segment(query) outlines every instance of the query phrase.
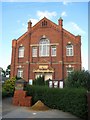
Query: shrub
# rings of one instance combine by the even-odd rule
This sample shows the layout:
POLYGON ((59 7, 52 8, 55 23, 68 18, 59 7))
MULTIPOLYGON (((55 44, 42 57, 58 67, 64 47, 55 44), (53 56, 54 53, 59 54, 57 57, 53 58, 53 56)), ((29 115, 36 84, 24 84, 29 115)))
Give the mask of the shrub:
POLYGON ((7 95, 7 94, 6 90, 2 87, 2 98, 6 97, 7 95))
POLYGON ((90 90, 90 73, 87 71, 83 70, 81 71, 74 71, 70 74, 69 75, 66 80, 65 86, 70 87, 78 87, 76 88, 82 87, 87 88, 85 89, 90 90))
POLYGON ((40 86, 45 85, 44 78, 44 76, 41 77, 40 75, 38 78, 34 80, 33 84, 36 85, 42 85, 40 86))
POLYGON ((6 80, 2 87, 2 97, 9 96, 13 96, 15 85, 16 78, 14 78, 6 80))
POLYGON ((27 90, 28 95, 31 95, 33 99, 33 104, 39 100, 40 100, 49 107, 55 109, 64 110, 62 111, 70 112, 75 115, 77 116, 85 119, 87 116, 87 103, 86 92, 87 90, 83 88, 66 88, 62 89, 54 88, 50 88, 43 86, 32 86, 28 85, 25 89, 27 90))

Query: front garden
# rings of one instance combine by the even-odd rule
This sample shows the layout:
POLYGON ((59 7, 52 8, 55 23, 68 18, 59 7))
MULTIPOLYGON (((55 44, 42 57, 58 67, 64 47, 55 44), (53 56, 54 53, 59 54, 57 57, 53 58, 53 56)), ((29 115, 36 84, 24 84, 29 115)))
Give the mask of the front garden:
MULTIPOLYGON (((82 119, 86 120, 88 115, 87 97, 87 91, 89 91, 90 89, 90 73, 87 71, 74 71, 73 73, 69 75, 67 79, 66 78, 65 87, 63 89, 57 88, 49 88, 48 85, 48 81, 46 82, 44 82, 43 78, 38 78, 35 82, 34 80, 34 85, 27 85, 25 88, 26 92, 27 90, 27 95, 32 96, 33 104, 39 100, 40 100, 49 107, 53 109, 57 109, 62 110, 66 112, 69 112, 77 116, 77 117, 84 118, 82 119)), ((3 99, 5 97, 13 96, 14 91, 14 87, 16 79, 17 78, 13 78, 11 79, 6 81, 3 86, 2 89, 2 95, 3 99)))

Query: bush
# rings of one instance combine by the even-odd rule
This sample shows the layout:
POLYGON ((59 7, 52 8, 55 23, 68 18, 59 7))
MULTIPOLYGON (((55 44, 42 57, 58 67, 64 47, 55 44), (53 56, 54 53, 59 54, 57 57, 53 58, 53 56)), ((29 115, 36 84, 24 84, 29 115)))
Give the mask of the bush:
POLYGON ((40 75, 38 78, 33 81, 33 84, 36 85, 42 85, 40 86, 45 85, 44 76, 41 77, 40 75))
POLYGON ((49 107, 55 109, 64 110, 62 111, 70 112, 75 115, 77 116, 85 119, 87 116, 87 102, 86 93, 86 89, 82 88, 66 88, 62 89, 54 88, 50 88, 43 86, 32 86, 28 85, 25 89, 27 90, 28 95, 32 96, 33 100, 33 104, 39 100, 40 100, 49 107))
POLYGON ((7 93, 5 89, 3 87, 2 90, 2 98, 6 97, 7 95, 7 93))
POLYGON ((4 97, 7 96, 5 97, 9 96, 13 96, 15 85, 16 78, 14 78, 6 80, 2 87, 2 97, 4 97))
POLYGON ((87 88, 85 89, 90 90, 90 73, 87 71, 84 70, 80 71, 75 71, 70 74, 69 75, 66 80, 65 85, 65 86, 70 87, 78 87, 76 88, 82 87, 87 88))

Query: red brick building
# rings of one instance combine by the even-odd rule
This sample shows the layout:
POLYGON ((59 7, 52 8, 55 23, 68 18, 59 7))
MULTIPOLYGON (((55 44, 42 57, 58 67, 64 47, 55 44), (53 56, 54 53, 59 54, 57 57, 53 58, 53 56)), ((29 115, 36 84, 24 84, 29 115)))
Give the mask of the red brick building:
POLYGON ((67 75, 74 70, 80 70, 81 68, 81 36, 76 36, 69 32, 63 28, 63 20, 60 18, 58 21, 58 25, 54 23, 45 17, 32 27, 32 24, 30 20, 28 23, 28 29, 26 33, 25 33, 20 37, 16 40, 15 38, 12 42, 12 51, 11 70, 11 77, 16 76, 24 78, 27 82, 28 81, 31 79, 33 79, 33 80, 39 76, 40 75, 44 75, 45 79, 45 80, 52 79, 62 80, 62 79, 66 78, 67 75))

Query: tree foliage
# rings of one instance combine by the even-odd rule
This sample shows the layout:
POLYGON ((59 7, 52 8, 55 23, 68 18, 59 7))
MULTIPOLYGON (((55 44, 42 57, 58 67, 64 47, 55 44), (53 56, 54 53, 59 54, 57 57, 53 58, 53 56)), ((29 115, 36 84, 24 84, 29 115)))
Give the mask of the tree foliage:
POLYGON ((41 77, 40 75, 39 77, 36 77, 38 78, 34 80, 34 85, 45 85, 44 78, 44 76, 41 77))
POLYGON ((76 88, 80 87, 83 87, 88 89, 89 91, 90 89, 90 75, 89 71, 82 70, 80 71, 74 71, 70 74, 69 75, 66 80, 65 85, 68 87, 78 87, 76 88))
POLYGON ((16 78, 14 78, 6 80, 2 87, 3 91, 6 92, 7 95, 12 95, 14 91, 16 78))
POLYGON ((10 68, 11 70, 11 65, 8 65, 6 71, 6 75, 9 75, 10 77, 10 70, 11 72, 10 68))

